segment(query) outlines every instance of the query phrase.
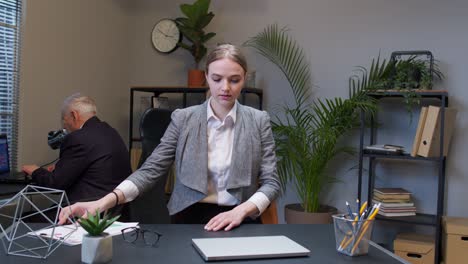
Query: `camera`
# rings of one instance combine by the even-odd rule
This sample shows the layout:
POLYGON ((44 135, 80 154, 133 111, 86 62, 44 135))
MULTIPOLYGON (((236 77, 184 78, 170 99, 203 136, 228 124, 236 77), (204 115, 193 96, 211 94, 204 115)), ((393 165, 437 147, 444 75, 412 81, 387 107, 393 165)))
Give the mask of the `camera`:
POLYGON ((48 145, 54 150, 59 148, 64 140, 65 136, 66 138, 67 133, 65 129, 60 129, 62 130, 50 131, 48 134, 48 145))

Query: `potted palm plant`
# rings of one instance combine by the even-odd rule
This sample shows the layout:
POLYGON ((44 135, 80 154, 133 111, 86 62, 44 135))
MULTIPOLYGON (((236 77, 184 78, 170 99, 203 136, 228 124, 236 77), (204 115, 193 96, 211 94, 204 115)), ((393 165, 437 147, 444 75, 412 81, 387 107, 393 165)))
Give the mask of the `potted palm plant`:
POLYGON ((188 87, 197 87, 205 85, 205 76, 204 71, 199 69, 199 64, 202 59, 207 53, 207 48, 205 47, 205 43, 217 34, 212 32, 206 33, 203 29, 210 23, 214 16, 214 13, 208 11, 210 4, 210 0, 198 0, 192 4, 184 4, 180 5, 180 9, 186 17, 180 17, 175 20, 182 34, 189 43, 185 43, 182 39, 177 45, 189 51, 193 56, 195 64, 195 69, 189 70, 188 79, 188 87))
POLYGON ((350 148, 340 147, 338 141, 343 135, 359 125, 359 111, 363 110, 370 114, 376 112, 376 104, 370 97, 366 96, 362 86, 350 81, 349 98, 322 99, 312 100, 311 95, 312 88, 309 65, 303 51, 294 39, 290 37, 285 29, 281 29, 275 24, 269 26, 261 32, 247 41, 245 45, 253 48, 280 68, 288 81, 294 98, 295 106, 284 105, 282 113, 276 115, 272 122, 272 127, 276 141, 278 162, 278 172, 284 191, 288 183, 292 182, 296 192, 301 201, 297 204, 285 205, 285 218, 288 223, 309 223, 314 220, 323 223, 331 223, 331 214, 336 213, 336 208, 320 204, 320 196, 328 184, 336 182, 336 178, 329 173, 329 162, 340 152, 350 152, 350 148))
POLYGON ((112 238, 109 234, 104 232, 107 228, 113 224, 121 215, 111 218, 106 212, 101 219, 101 216, 97 210, 94 216, 88 212, 88 218, 80 218, 79 223, 88 234, 84 235, 82 242, 81 258, 83 263, 105 263, 111 261, 113 253, 112 248, 112 238))

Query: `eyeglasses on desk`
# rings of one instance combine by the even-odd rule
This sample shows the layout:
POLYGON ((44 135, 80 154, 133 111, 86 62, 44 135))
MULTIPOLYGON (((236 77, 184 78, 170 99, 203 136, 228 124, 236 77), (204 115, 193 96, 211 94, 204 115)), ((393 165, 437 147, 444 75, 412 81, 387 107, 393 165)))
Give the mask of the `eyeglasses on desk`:
POLYGON ((159 233, 155 231, 144 229, 139 228, 141 227, 129 227, 121 230, 124 241, 131 243, 133 243, 137 241, 139 237, 142 237, 145 244, 149 246, 156 246, 159 241, 162 234, 159 233))

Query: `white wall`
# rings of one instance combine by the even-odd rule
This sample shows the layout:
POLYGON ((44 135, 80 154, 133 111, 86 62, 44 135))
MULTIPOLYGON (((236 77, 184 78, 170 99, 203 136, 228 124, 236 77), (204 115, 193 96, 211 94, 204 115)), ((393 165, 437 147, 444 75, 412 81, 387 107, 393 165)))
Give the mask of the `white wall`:
POLYGON ((61 128, 60 109, 64 98, 78 91, 94 98, 98 106, 98 116, 120 131, 121 135, 126 139, 128 127, 128 101, 129 87, 128 83, 129 27, 128 13, 131 8, 127 1, 121 0, 44 0, 38 1, 28 0, 26 4, 24 20, 20 86, 19 164, 44 164, 58 157, 58 151, 51 150, 47 145, 47 131, 61 128))

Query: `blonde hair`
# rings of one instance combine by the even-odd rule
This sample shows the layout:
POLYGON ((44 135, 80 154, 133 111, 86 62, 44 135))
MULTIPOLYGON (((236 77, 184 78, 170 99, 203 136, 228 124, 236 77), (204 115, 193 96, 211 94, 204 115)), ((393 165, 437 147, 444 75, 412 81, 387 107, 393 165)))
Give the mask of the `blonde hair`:
POLYGON ((213 50, 208 54, 205 66, 205 70, 207 74, 208 73, 209 65, 213 62, 222 59, 227 58, 235 62, 240 65, 243 69, 245 74, 246 72, 247 74, 247 63, 245 58, 241 51, 238 47, 231 44, 220 44, 213 50))
POLYGON ((64 116, 68 112, 72 110, 74 110, 80 113, 81 114, 89 114, 96 115, 97 111, 97 108, 94 100, 90 97, 81 95, 80 93, 75 93, 64 100, 62 108, 62 116, 64 116))

